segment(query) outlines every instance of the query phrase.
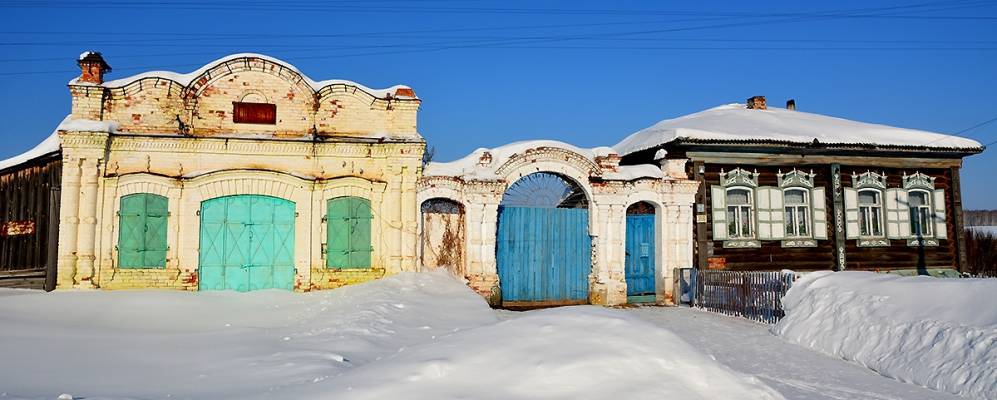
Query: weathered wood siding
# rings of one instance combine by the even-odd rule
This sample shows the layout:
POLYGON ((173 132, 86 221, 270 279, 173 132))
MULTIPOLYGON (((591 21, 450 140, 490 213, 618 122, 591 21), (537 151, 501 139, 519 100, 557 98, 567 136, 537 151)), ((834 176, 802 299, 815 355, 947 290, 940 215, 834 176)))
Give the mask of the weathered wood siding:
POLYGON ((61 177, 61 162, 59 154, 52 154, 0 172, 0 287, 19 287, 51 290, 54 286, 55 260, 54 252, 58 235, 58 208, 61 177))
MULTIPOLYGON (((829 270, 834 268, 834 230, 831 191, 831 166, 827 164, 789 164, 777 166, 762 166, 704 163, 704 172, 699 174, 706 187, 720 184, 720 172, 740 168, 760 173, 758 180, 759 186, 777 186, 777 174, 780 170, 784 173, 795 168, 802 171, 815 173, 814 186, 825 188, 828 227, 827 240, 817 240, 817 247, 786 248, 777 240, 761 241, 761 248, 723 248, 723 241, 713 241, 712 223, 696 224, 695 231, 705 230, 707 239, 696 251, 705 251, 706 258, 723 259, 724 270, 778 270, 782 269, 807 270, 829 270)), ((949 240, 941 239, 937 247, 909 247, 906 240, 890 240, 890 247, 857 247, 857 240, 846 240, 846 269, 866 270, 910 269, 919 267, 932 268, 957 268, 956 244, 953 238, 956 231, 953 221, 955 207, 951 194, 951 169, 905 169, 874 167, 841 166, 841 177, 843 186, 852 187, 852 172, 861 173, 869 170, 887 174, 887 187, 901 187, 901 175, 919 172, 935 177, 935 189, 944 189, 946 194, 946 221, 949 240)), ((706 189, 704 199, 705 215, 712 217, 712 200, 710 191, 706 189)), ((694 172, 690 162, 690 176, 694 172)))

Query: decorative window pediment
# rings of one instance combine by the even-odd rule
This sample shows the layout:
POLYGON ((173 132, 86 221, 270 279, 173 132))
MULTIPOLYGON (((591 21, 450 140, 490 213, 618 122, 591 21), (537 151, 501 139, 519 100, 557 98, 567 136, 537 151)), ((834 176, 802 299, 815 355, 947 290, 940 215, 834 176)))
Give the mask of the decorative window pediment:
POLYGON ((797 170, 796 168, 786 173, 782 173, 781 169, 777 174, 779 188, 793 187, 796 186, 810 188, 814 188, 814 178, 816 174, 811 171, 809 173, 797 170))
POLYGON ((758 178, 759 174, 757 171, 753 172, 750 172, 741 168, 736 168, 729 172, 720 171, 720 178, 721 186, 725 187, 740 186, 745 186, 753 188, 758 187, 758 178))
POLYGON ((935 178, 919 172, 916 172, 911 175, 904 174, 902 177, 902 184, 904 189, 918 189, 933 190, 935 186, 934 184, 935 178))
POLYGON ((857 189, 868 188, 887 189, 886 180, 886 175, 870 171, 867 172, 859 174, 852 173, 853 187, 857 189))

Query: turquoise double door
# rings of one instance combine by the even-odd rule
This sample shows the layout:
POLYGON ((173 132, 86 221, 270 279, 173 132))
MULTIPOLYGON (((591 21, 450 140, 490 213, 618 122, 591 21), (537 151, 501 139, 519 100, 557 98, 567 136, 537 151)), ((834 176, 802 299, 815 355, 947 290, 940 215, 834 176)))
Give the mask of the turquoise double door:
POLYGON ((242 292, 265 289, 276 289, 293 290, 295 277, 294 257, 295 225, 295 204, 290 201, 273 197, 257 195, 238 195, 211 199, 203 202, 201 208, 199 271, 199 290, 233 290, 242 292))

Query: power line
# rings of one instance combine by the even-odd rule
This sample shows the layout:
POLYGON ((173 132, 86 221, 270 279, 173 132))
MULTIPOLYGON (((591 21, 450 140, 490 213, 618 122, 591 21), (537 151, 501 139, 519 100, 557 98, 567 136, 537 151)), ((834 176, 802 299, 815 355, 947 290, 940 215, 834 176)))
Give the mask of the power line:
MULTIPOLYGON (((48 8, 52 7, 73 8, 110 8, 155 9, 167 6, 171 9, 192 10, 230 10, 275 11, 326 12, 381 13, 385 12, 400 13, 467 14, 519 14, 552 15, 705 15, 746 17, 759 16, 802 16, 806 13, 774 13, 724 12, 624 9, 575 9, 553 8, 491 7, 410 7, 394 5, 388 6, 372 6, 368 4, 348 5, 344 2, 332 4, 320 4, 295 2, 291 1, 281 2, 268 1, 260 2, 179 1, 173 2, 95 1, 85 3, 52 1, 16 1, 7 3, 6 7, 23 8, 48 8)), ((909 15, 907 16, 854 16, 858 18, 946 19, 995 19, 988 16, 935 16, 909 15)), ((963 2, 951 9, 993 5, 993 3, 976 1, 967 3, 963 2)), ((949 4, 957 2, 935 2, 903 6, 911 9, 931 7, 940 4, 949 4)))
MULTIPOLYGON (((762 21, 749 21, 648 30, 623 32, 616 32, 581 35, 555 35, 524 38, 513 38, 472 42, 468 40, 454 42, 413 44, 405 45, 388 45, 364 46, 359 48, 374 48, 411 47, 404 50, 374 52, 328 56, 299 57, 298 59, 339 57, 427 52, 454 49, 490 47, 499 47, 518 44, 529 44, 570 41, 615 38, 660 33, 715 29, 720 28, 788 23, 827 19, 834 19, 862 13, 893 11, 926 7, 935 5, 952 3, 943 1, 908 5, 834 11, 820 13, 805 17, 796 17, 762 21)), ((68 73, 74 71, 26 71, 24 72, 8 72, 1 75, 17 75, 55 73, 68 73)), ((123 68, 126 69, 150 69, 152 68, 123 68)), ((969 48, 969 50, 978 50, 983 48, 969 48)), ((912 50, 915 48, 906 48, 903 50, 912 50)), ((780 48, 771 48, 772 51, 780 48)))

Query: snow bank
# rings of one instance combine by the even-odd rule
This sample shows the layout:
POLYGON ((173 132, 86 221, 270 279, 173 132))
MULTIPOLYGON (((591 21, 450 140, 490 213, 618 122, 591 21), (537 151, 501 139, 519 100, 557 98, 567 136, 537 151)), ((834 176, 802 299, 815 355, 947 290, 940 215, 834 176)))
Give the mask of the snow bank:
POLYGON ((154 398, 239 399, 289 386, 309 385, 441 335, 496 322, 496 318, 482 298, 443 273, 409 273, 340 289, 302 294, 279 291, 265 291, 249 293, 152 291, 34 292, 0 290, 0 352, 5 360, 18 360, 0 364, 0 394, 0 398, 53 398, 65 392, 80 398, 154 398))
MULTIPOLYGON (((313 90, 318 91, 325 87, 338 84, 355 87, 376 97, 383 98, 387 97, 416 99, 418 96, 407 96, 395 94, 400 89, 412 89, 404 85, 397 85, 384 89, 374 89, 349 80, 334 79, 321 81, 315 81, 311 79, 292 65, 277 58, 255 53, 238 53, 223 57, 206 64, 202 67, 189 73, 180 73, 169 71, 150 71, 119 79, 104 82, 102 86, 110 88, 122 87, 145 78, 161 78, 171 80, 185 86, 190 85, 192 81, 207 71, 222 63, 239 58, 258 58, 278 64, 300 75, 310 85, 313 90)), ((69 84, 78 84, 78 78, 74 78, 69 84)))
POLYGON ((864 272, 815 272, 803 276, 782 300, 788 314, 772 331, 789 341, 861 364, 882 374, 903 381, 979 399, 997 399, 997 307, 988 306, 997 291, 997 279, 944 279, 925 277, 902 277, 864 272))
POLYGON ((912 146, 923 146, 937 148, 970 149, 982 149, 982 145, 977 141, 950 135, 855 121, 818 114, 774 108, 765 110, 749 109, 743 104, 729 104, 672 119, 665 120, 632 134, 614 146, 616 151, 624 155, 651 148, 680 139, 688 139, 748 142, 770 141, 781 143, 809 144, 816 140, 825 145, 870 145, 907 147, 912 146))
POLYGON ((562 399, 782 399, 780 395, 756 379, 733 372, 700 352, 669 331, 655 326, 623 312, 596 307, 584 306, 537 311, 493 325, 461 332, 441 338, 432 343, 409 348, 379 362, 349 371, 318 390, 311 388, 295 388, 279 393, 280 397, 302 399, 562 399))
POLYGON ((443 271, 421 274, 406 273, 364 284, 305 294, 275 291, 245 293, 221 292, 131 291, 44 292, 0 289, 0 355, 15 362, 0 363, 0 399, 51 399, 64 394, 87 399, 162 398, 230 399, 567 399, 624 397, 630 399, 782 399, 759 380, 729 370, 664 329, 617 310, 586 306, 525 313, 501 321, 479 296, 443 271))

